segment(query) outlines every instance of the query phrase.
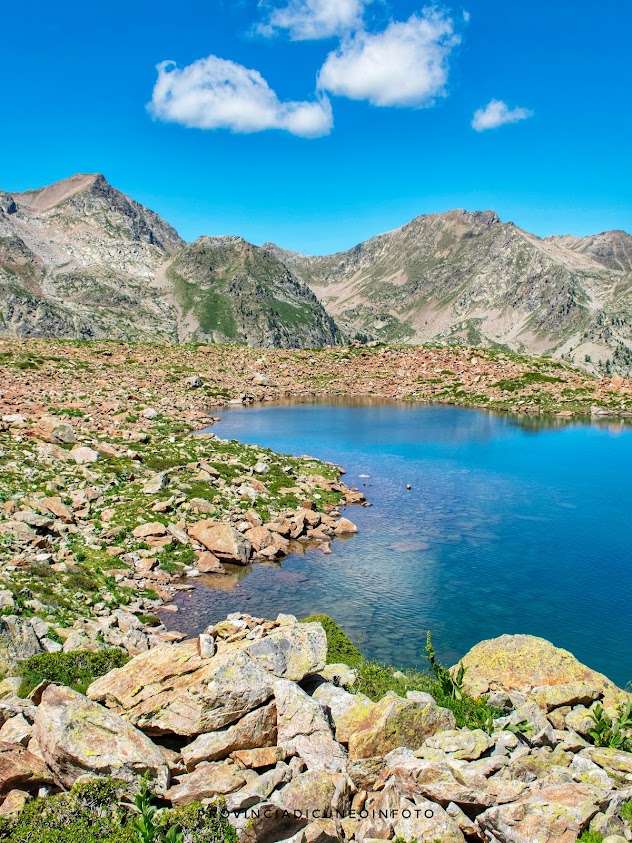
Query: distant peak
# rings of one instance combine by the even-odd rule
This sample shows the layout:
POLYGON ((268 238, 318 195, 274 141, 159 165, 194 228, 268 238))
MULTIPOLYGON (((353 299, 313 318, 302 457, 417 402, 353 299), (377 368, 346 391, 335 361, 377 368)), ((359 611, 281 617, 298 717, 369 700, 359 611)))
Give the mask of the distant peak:
POLYGON ((97 188, 110 187, 104 175, 100 173, 76 174, 47 186, 38 189, 12 194, 19 204, 36 211, 46 211, 77 194, 97 188))

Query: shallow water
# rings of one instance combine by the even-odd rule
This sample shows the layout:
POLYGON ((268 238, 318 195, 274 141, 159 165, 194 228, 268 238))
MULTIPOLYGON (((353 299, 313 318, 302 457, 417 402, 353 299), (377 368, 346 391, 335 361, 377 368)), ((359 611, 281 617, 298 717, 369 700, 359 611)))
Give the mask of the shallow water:
POLYGON ((333 541, 331 556, 316 550, 290 556, 280 565, 256 565, 227 577, 203 578, 194 591, 178 596, 179 613, 169 621, 190 634, 236 610, 269 617, 280 611, 301 615, 321 611, 334 617, 368 656, 403 666, 421 665, 426 630, 431 628, 436 649, 444 662, 453 663, 478 641, 505 633, 529 633, 547 638, 622 685, 632 679, 632 553, 630 548, 632 511, 632 427, 567 423, 504 416, 468 409, 395 404, 383 405, 305 404, 288 406, 262 406, 226 410, 214 433, 287 453, 309 455, 336 462, 348 470, 344 481, 365 491, 373 507, 349 507, 344 514, 358 525, 360 533, 349 541, 333 541))

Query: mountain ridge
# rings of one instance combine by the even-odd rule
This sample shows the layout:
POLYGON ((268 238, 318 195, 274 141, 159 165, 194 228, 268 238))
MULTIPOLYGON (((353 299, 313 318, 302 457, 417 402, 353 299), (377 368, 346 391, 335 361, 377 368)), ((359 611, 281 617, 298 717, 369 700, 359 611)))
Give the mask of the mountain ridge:
POLYGON ((304 256, 269 243, 263 244, 313 289, 344 331, 352 335, 393 341, 428 342, 465 342, 475 345, 498 345, 529 353, 551 353, 601 372, 610 367, 627 374, 632 364, 632 236, 620 230, 582 238, 567 236, 541 238, 500 219, 495 212, 458 209, 437 214, 422 214, 401 227, 366 240, 348 250, 325 256, 304 256))
POLYGON ((500 219, 496 212, 458 209, 415 217, 410 222, 331 255, 307 256, 267 242, 259 247, 233 235, 203 236, 189 244, 160 216, 111 186, 101 173, 81 173, 35 190, 0 194, 0 333, 21 336, 71 336, 87 338, 152 339, 175 342, 243 342, 264 347, 322 345, 340 343, 342 335, 363 340, 456 343, 505 347, 519 352, 553 354, 598 372, 610 369, 626 374, 632 371, 632 236, 620 229, 582 237, 558 235, 542 238, 500 219))
MULTIPOLYGON (((232 273, 230 279, 213 276, 212 267, 201 261, 188 282, 176 279, 171 264, 205 248, 186 243, 168 223, 109 184, 102 174, 80 174, 35 190, 0 194, 0 333, 22 336, 64 336, 87 338, 149 339, 177 342, 239 341, 257 345, 304 346, 338 343, 341 337, 334 323, 311 292, 278 262, 269 261, 256 279, 249 274, 258 246, 249 246, 248 256, 233 253, 223 269, 232 273), (226 316, 225 331, 217 321, 209 318, 209 301, 226 316)), ((219 251, 231 252, 226 241, 219 251)))

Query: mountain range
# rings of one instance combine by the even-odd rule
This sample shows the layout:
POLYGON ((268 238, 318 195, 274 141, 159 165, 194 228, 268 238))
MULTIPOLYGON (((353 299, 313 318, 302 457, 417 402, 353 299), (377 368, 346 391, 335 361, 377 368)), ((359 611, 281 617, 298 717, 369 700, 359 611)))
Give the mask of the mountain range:
POLYGON ((0 192, 0 333, 21 336, 55 336, 158 340, 180 342, 242 342, 261 347, 309 347, 335 344, 351 339, 393 342, 435 342, 495 346, 526 353, 553 354, 596 371, 632 372, 632 236, 620 230, 587 237, 557 236, 542 239, 500 219, 494 212, 457 210, 420 216, 400 228, 370 239, 347 251, 327 256, 304 256, 269 243, 259 248, 238 237, 202 237, 188 244, 160 217, 111 186, 102 175, 77 175, 41 189, 19 193, 0 192))

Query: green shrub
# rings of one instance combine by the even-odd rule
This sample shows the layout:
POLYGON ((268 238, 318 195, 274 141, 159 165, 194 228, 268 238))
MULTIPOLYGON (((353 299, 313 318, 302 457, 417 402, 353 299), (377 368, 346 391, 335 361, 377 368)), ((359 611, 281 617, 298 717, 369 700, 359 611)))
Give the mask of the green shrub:
POLYGON ((27 804, 17 818, 0 818, 0 840, 5 843, 93 843, 136 843, 135 831, 131 823, 128 811, 120 806, 123 783, 110 779, 95 779, 89 782, 76 786, 68 793, 37 799, 27 804))
POLYGON ((196 803, 178 807, 166 812, 161 812, 156 820, 160 828, 175 827, 180 829, 184 843, 237 843, 238 838, 237 833, 222 812, 223 804, 221 800, 209 805, 203 805, 196 803))
POLYGON ((315 614, 301 620, 302 623, 313 622, 320 623, 326 633, 328 649, 327 654, 327 663, 343 663, 353 668, 358 667, 363 661, 363 657, 359 649, 354 646, 346 634, 338 624, 329 616, 322 614, 315 614))
MULTIPOLYGON (((143 785, 135 800, 144 792, 136 811, 129 804, 130 784, 111 778, 96 778, 76 786, 70 792, 32 800, 17 817, 0 817, 0 843, 141 843, 140 821, 147 816, 151 795, 143 785)), ((155 843, 229 843, 237 843, 237 834, 221 811, 223 804, 219 802, 205 806, 195 803, 170 810, 151 811, 150 819, 154 827, 155 843)))
POLYGON ((19 674, 23 679, 18 693, 24 698, 41 682, 46 680, 62 684, 84 693, 93 680, 107 673, 111 670, 122 666, 129 661, 129 657, 124 651, 117 648, 107 648, 96 651, 78 651, 38 654, 22 662, 19 668, 19 674))

